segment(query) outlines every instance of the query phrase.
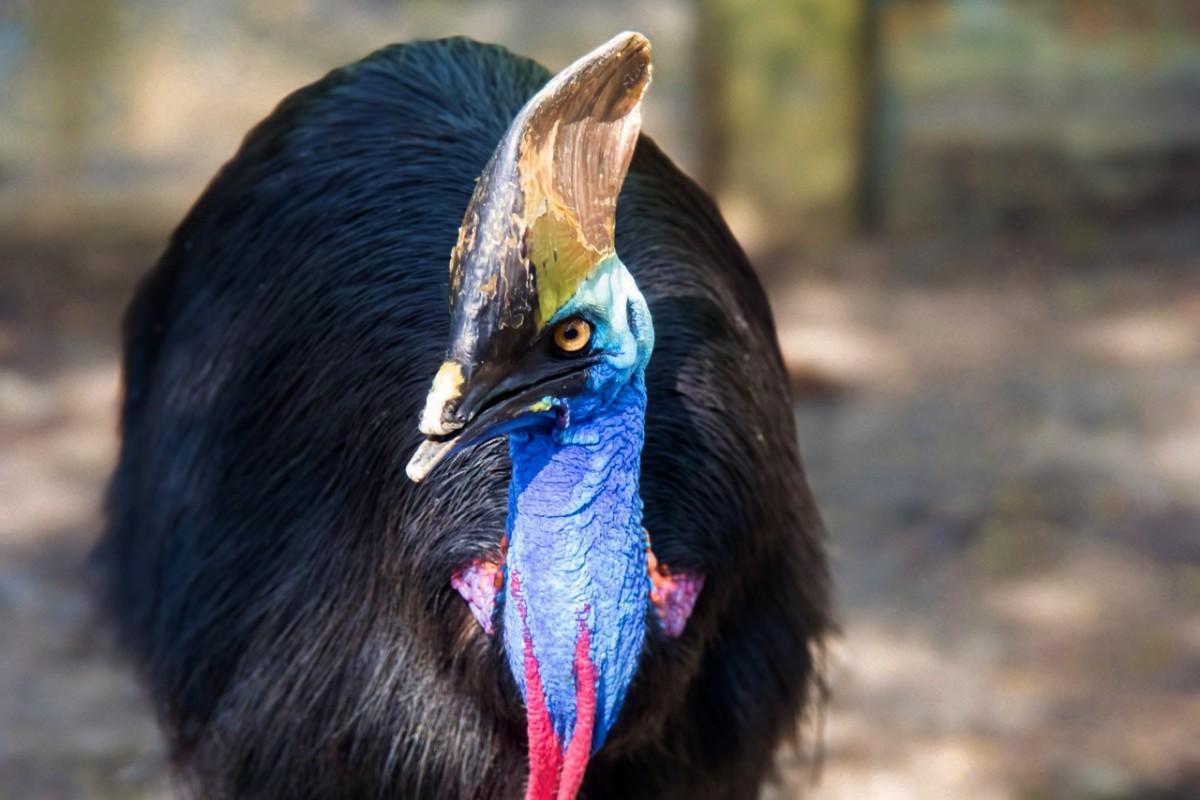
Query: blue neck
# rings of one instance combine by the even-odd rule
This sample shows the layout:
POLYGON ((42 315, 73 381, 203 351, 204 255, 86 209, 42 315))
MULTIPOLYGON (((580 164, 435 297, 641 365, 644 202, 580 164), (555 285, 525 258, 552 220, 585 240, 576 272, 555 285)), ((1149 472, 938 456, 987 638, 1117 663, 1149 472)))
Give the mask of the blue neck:
POLYGON ((643 377, 638 373, 597 416, 559 429, 510 434, 512 473, 509 501, 507 568, 510 588, 516 576, 521 602, 515 602, 511 590, 503 610, 504 644, 512 672, 528 704, 526 636, 536 660, 551 724, 564 745, 571 738, 576 720, 578 646, 581 623, 587 630, 586 648, 595 672, 595 718, 591 749, 599 748, 615 719, 635 670, 643 642, 649 591, 639 483, 646 397, 643 377))

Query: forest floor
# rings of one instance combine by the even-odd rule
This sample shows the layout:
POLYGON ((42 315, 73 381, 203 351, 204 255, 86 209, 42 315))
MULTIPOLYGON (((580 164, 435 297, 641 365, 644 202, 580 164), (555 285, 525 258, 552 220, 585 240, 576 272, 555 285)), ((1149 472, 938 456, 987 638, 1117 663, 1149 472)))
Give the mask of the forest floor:
MULTIPOLYGON (((798 429, 809 475, 828 522, 842 634, 828 649, 831 702, 824 712, 821 767, 812 763, 814 730, 800 750, 780 753, 784 782, 769 797, 1171 800, 1200 797, 1200 315, 1200 220, 1193 218, 1060 237, 975 243, 881 242, 850 245, 774 270, 769 281, 783 349, 796 377, 798 429)), ((115 657, 89 601, 84 562, 98 529, 98 506, 116 445, 117 319, 138 274, 154 257, 157 242, 9 238, 0 244, 0 740, 0 798, 149 798, 169 796, 155 726, 126 666, 115 657)))

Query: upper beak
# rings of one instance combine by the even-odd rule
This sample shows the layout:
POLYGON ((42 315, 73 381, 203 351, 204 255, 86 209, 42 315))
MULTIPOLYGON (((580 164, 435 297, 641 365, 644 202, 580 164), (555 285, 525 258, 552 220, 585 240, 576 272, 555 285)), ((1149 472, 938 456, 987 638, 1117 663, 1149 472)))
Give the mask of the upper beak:
POLYGON ((504 434, 526 423, 530 417, 547 412, 564 404, 567 398, 580 392, 586 384, 588 368, 595 360, 587 359, 565 362, 532 358, 533 363, 523 365, 507 375, 488 369, 476 369, 466 382, 462 378, 464 368, 455 361, 446 361, 439 370, 427 397, 420 428, 427 438, 417 449, 406 467, 407 476, 415 482, 421 481, 440 463, 455 452, 504 434))

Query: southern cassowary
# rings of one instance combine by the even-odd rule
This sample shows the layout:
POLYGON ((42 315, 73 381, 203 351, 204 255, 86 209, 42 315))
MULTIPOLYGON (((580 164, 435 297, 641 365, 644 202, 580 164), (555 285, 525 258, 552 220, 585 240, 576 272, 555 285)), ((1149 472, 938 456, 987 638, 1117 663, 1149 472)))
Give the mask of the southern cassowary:
POLYGON ((799 462, 789 394, 768 304, 748 262, 709 199, 639 132, 641 99, 650 77, 648 41, 623 33, 552 79, 542 67, 499 48, 456 39, 388 47, 291 95, 251 133, 194 205, 126 313, 121 455, 107 498, 108 527, 96 553, 109 607, 153 694, 183 793, 208 798, 746 798, 769 776, 774 751, 814 700, 820 642, 830 626, 821 523, 799 462))

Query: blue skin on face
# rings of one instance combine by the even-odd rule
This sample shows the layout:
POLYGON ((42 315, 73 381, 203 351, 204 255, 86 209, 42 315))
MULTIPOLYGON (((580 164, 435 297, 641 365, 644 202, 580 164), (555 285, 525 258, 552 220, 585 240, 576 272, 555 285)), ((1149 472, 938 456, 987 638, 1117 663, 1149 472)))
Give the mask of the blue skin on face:
POLYGON ((525 619, 510 596, 503 609, 504 643, 511 670, 525 697, 525 636, 528 632, 554 729, 565 747, 576 723, 576 646, 582 621, 589 631, 589 656, 596 669, 596 717, 591 749, 599 749, 617 715, 641 653, 649 589, 639 483, 646 397, 644 370, 653 346, 653 331, 645 301, 625 268, 615 256, 603 263, 550 323, 578 315, 593 324, 591 352, 603 354, 603 360, 590 369, 587 390, 572 398, 548 398, 553 410, 536 414, 519 430, 508 434, 513 476, 510 487, 506 570, 519 576, 525 619))

